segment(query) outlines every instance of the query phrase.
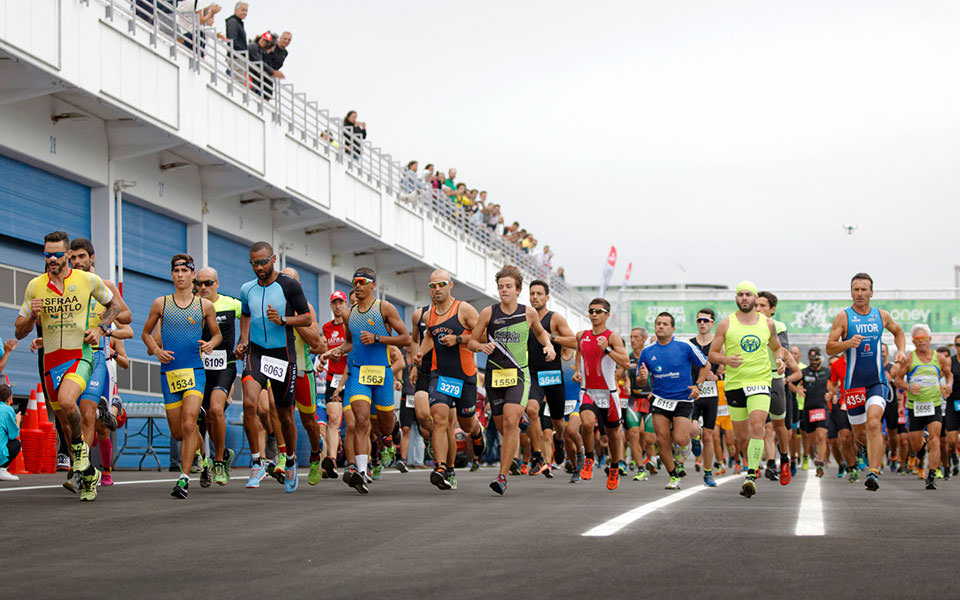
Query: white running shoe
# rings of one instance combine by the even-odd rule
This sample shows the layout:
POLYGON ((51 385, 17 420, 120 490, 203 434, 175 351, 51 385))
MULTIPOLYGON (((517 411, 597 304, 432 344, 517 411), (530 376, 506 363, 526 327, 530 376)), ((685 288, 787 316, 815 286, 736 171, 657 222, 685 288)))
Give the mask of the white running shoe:
POLYGON ((0 481, 18 481, 20 478, 16 475, 12 474, 5 468, 0 468, 0 481))

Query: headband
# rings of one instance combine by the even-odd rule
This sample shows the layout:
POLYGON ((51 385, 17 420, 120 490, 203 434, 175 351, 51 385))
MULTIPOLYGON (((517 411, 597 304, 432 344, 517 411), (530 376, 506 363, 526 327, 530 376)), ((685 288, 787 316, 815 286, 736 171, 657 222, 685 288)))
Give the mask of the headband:
POLYGON ((359 278, 363 278, 368 280, 372 282, 376 282, 375 276, 369 273, 357 270, 353 275, 353 279, 359 278))
POLYGON ((171 269, 175 268, 179 266, 185 266, 192 271, 196 271, 194 262, 189 262, 185 260, 180 260, 171 264, 171 269))

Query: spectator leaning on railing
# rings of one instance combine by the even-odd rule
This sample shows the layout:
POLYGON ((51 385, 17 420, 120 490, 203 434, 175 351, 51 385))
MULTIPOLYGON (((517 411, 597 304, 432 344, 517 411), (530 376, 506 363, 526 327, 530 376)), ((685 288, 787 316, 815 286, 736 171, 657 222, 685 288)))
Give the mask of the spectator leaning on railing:
POLYGON ((367 134, 366 126, 365 122, 357 122, 357 111, 350 110, 346 115, 343 122, 343 129, 345 137, 345 147, 355 159, 359 159, 362 151, 362 140, 366 138, 367 134))
POLYGON ((266 62, 265 57, 275 49, 275 39, 272 33, 268 31, 257 36, 252 45, 248 46, 248 52, 250 64, 250 75, 254 90, 268 100, 272 97, 274 69, 266 62))
POLYGON ((264 62, 273 69, 273 77, 283 79, 285 76, 281 71, 288 53, 287 49, 292 39, 292 34, 288 31, 284 31, 276 40, 276 44, 272 51, 264 55, 264 62))
POLYGON ((243 51, 247 50, 247 36, 244 25, 244 20, 248 13, 248 2, 237 2, 234 10, 234 14, 227 18, 225 22, 226 28, 226 36, 227 40, 232 41, 234 51, 243 51))
POLYGON ((401 192, 400 196, 401 200, 414 204, 418 204, 419 189, 420 181, 417 175, 418 165, 418 161, 412 159, 403 171, 401 177, 401 192))

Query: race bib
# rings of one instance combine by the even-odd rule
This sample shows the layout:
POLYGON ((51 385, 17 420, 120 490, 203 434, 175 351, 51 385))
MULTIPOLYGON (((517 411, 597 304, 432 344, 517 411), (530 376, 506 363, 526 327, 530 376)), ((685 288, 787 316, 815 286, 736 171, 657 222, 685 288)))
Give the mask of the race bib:
POLYGON ((902 411, 898 411, 898 424, 906 424, 906 413, 902 411))
POLYGON ((270 379, 278 381, 283 381, 286 377, 288 366, 288 361, 266 356, 260 357, 260 372, 270 379))
POLYGON ((648 397, 643 397, 638 400, 637 406, 637 410, 642 413, 649 413, 650 407, 650 403, 648 397))
POLYGON ((717 416, 720 417, 729 416, 730 413, 728 405, 724 404, 725 405, 719 405, 718 407, 717 416))
POLYGON ((770 386, 764 385, 753 385, 751 386, 744 386, 743 391, 744 395, 748 397, 754 395, 770 395, 770 386))
POLYGON ((170 392, 174 393, 186 391, 195 387, 195 382, 194 369, 190 368, 184 368, 165 372, 165 375, 170 392))
POLYGON ((516 368, 512 368, 508 369, 496 369, 492 370, 492 387, 499 388, 511 387, 517 385, 519 381, 518 372, 516 368))
POLYGON ((809 410, 808 420, 812 423, 820 422, 825 421, 826 417, 826 411, 822 408, 817 409, 813 409, 809 410))
POLYGON ((586 393, 592 400, 594 404, 597 408, 605 409, 609 408, 610 392, 602 390, 587 390, 586 393))
POLYGON ((699 385, 699 393, 701 397, 718 397, 719 395, 718 389, 716 381, 705 381, 699 385))
POLYGON ((226 350, 220 349, 222 350, 215 350, 209 353, 202 354, 203 368, 206 370, 223 370, 226 368, 227 360, 226 350))
POLYGON ((913 410, 914 416, 919 417, 927 417, 935 415, 935 409, 934 402, 915 402, 913 410))
POLYGON ((655 397, 653 404, 653 407, 669 412, 673 412, 677 406, 678 400, 670 400, 658 397, 655 397))
POLYGON ((865 405, 866 401, 866 397, 865 388, 861 387, 860 388, 846 389, 843 392, 843 400, 847 410, 865 405))
POLYGON ((564 415, 568 415, 573 413, 576 408, 577 404, 577 400, 566 400, 564 406, 564 415))
POLYGON ((48 370, 55 389, 59 388, 61 382, 63 377, 69 369, 74 363, 74 361, 69 361, 48 370))
POLYGON ((415 408, 415 395, 413 394, 408 394, 405 399, 405 407, 411 409, 415 408))
POLYGON ((623 397, 619 398, 619 405, 621 409, 621 410, 625 410, 627 408, 628 404, 628 399, 626 398, 621 398, 623 397))
POLYGON ((460 398, 463 390, 463 380, 441 376, 440 376, 437 383, 436 391, 451 397, 460 398))
POLYGON ((342 379, 343 375, 344 374, 333 374, 331 379, 330 382, 331 387, 335 389, 338 387, 342 379))
POLYGON ((385 380, 385 366, 381 365, 365 365, 360 367, 358 380, 361 385, 382 386, 385 380))
POLYGON ((542 371, 538 372, 538 384, 542 387, 557 385, 562 384, 563 382, 562 374, 560 370, 552 370, 548 371, 542 371))

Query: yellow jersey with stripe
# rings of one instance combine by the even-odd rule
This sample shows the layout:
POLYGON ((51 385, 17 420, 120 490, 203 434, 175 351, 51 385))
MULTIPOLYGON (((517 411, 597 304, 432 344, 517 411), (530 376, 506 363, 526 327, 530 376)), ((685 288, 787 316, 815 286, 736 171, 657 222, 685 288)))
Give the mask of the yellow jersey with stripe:
POLYGON ((39 298, 43 303, 39 320, 39 325, 44 348, 44 364, 47 369, 72 359, 89 358, 92 354, 91 346, 84 341, 84 332, 91 327, 90 316, 95 304, 106 306, 113 300, 113 294, 98 275, 72 268, 64 279, 62 290, 58 290, 50 281, 49 275, 45 273, 32 279, 27 285, 20 311, 21 316, 28 317, 32 312, 31 301, 39 298))

